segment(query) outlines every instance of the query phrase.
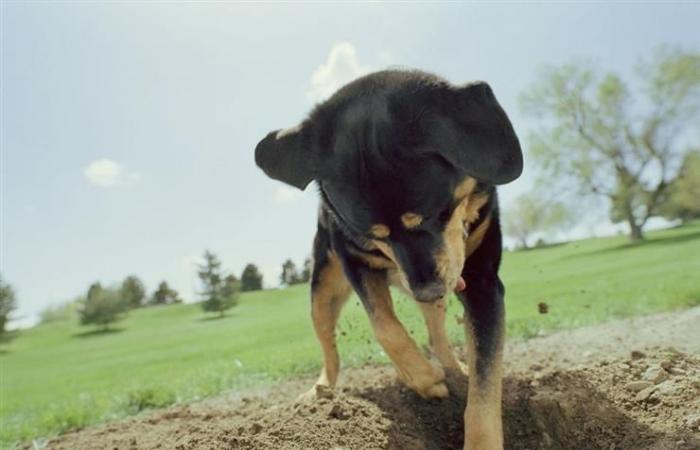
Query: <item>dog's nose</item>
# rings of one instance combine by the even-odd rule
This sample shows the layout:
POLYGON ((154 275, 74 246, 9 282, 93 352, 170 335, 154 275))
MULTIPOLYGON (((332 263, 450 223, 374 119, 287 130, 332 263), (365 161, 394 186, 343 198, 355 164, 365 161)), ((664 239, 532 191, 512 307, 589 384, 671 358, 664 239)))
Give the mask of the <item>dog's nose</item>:
POLYGON ((439 282, 432 282, 417 286, 413 289, 413 293, 416 300, 420 302, 433 302, 438 300, 442 298, 446 293, 446 289, 443 283, 439 282))

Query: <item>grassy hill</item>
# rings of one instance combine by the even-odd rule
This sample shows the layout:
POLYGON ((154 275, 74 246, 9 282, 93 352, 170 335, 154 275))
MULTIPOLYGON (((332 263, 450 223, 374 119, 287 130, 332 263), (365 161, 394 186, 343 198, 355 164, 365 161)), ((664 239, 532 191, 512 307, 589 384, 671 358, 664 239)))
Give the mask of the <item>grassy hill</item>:
MULTIPOLYGON (((12 443, 134 413, 147 408, 209 396, 222 391, 318 370, 321 356, 310 324, 308 286, 298 286, 287 289, 244 294, 239 305, 222 320, 203 313, 198 305, 181 305, 135 310, 110 333, 91 333, 74 321, 52 323, 25 330, 15 340, 0 347, 0 445, 7 447, 12 443)), ((505 254, 502 273, 506 285, 507 323, 509 338, 527 338, 542 330, 585 325, 616 318, 700 304, 700 222, 680 228, 653 232, 645 243, 631 244, 623 237, 592 239, 539 249, 505 254), (549 314, 539 314, 537 304, 548 303, 549 314)), ((370 333, 366 316, 356 298, 347 305, 340 323, 339 346, 344 365, 387 360, 370 333)), ((425 343, 425 331, 418 309, 407 299, 396 295, 398 313, 417 340, 425 343)), ((455 299, 450 304, 449 332, 454 341, 463 342, 463 332, 453 317, 462 313, 455 299)))

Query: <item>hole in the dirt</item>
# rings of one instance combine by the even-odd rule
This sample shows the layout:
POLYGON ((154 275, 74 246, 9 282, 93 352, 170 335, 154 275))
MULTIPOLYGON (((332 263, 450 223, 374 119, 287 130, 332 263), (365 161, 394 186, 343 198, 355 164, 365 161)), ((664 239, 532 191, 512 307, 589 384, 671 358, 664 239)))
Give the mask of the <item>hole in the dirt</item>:
MULTIPOLYGON (((676 443, 684 437, 662 435, 628 417, 600 393, 581 374, 559 373, 541 379, 539 387, 531 387, 529 380, 510 378, 504 379, 504 397, 503 404, 505 449, 510 450, 626 450, 679 448, 676 443)), ((407 450, 461 450, 463 446, 463 415, 466 402, 465 393, 467 380, 448 377, 450 397, 444 400, 427 401, 397 383, 382 387, 362 389, 354 394, 376 404, 391 419, 392 425, 389 431, 389 448, 407 450)))

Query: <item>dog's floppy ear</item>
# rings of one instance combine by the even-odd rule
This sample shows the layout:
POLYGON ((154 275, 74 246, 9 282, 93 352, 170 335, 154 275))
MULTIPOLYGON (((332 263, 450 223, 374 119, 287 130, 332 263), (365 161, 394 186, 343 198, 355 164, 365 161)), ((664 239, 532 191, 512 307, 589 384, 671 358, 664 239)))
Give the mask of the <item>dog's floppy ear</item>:
POLYGON ((512 181, 519 177, 523 169, 522 151, 517 137, 510 121, 496 99, 490 87, 485 82, 476 82, 455 90, 448 114, 452 120, 451 132, 442 149, 443 155, 453 165, 479 180, 495 184, 504 184, 512 181))
POLYGON ((265 138, 258 143, 255 150, 255 162, 269 177, 286 183, 303 190, 312 180, 318 176, 318 157, 317 150, 310 136, 310 123, 306 122, 289 129, 270 132, 265 138))

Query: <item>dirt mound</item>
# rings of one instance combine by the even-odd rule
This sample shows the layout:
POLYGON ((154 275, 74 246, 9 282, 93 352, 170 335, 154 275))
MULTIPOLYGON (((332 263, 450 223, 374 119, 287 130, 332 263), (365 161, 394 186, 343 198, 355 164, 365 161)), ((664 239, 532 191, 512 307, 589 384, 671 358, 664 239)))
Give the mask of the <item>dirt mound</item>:
MULTIPOLYGON (((513 343, 508 350, 508 375, 504 381, 504 428, 506 448, 514 450, 560 449, 583 450, 700 449, 700 358, 697 354, 700 308, 676 315, 644 319, 655 325, 645 332, 638 319, 536 339, 525 344, 513 343), (648 345, 633 346, 632 341, 618 339, 609 333, 625 335, 634 328, 639 336, 636 341, 646 344, 644 333, 656 335, 655 343, 674 344, 683 351, 648 345), (680 341, 663 339, 665 327, 673 328, 680 341), (578 350, 585 356, 575 357, 578 350)), ((293 380, 256 392, 224 396, 204 402, 156 411, 123 421, 66 434, 48 442, 46 448, 71 450, 94 449, 306 449, 376 449, 417 450, 462 449, 463 415, 467 382, 465 376, 452 374, 448 380, 450 395, 448 399, 425 401, 398 383, 391 367, 368 367, 343 371, 341 388, 332 396, 309 403, 296 403, 295 398, 312 384, 312 379, 293 380)))

